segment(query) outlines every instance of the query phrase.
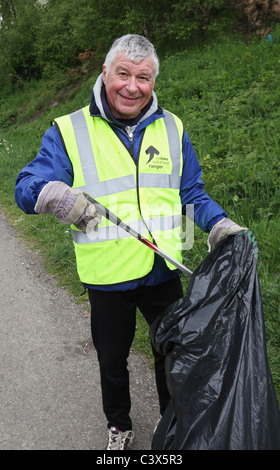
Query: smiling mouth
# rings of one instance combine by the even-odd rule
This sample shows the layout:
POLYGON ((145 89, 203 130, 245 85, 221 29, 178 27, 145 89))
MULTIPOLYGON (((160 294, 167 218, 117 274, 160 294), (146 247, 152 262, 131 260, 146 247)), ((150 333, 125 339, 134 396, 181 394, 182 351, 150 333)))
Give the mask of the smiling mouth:
POLYGON ((135 97, 131 98, 133 97, 128 97, 121 95, 120 96, 121 98, 126 101, 133 102, 134 102, 139 99, 139 97, 135 97))

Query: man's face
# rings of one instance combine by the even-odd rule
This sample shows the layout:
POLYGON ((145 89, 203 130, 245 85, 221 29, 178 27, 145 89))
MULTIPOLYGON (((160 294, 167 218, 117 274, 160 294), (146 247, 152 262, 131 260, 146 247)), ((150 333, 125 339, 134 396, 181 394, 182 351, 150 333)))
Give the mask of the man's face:
POLYGON ((124 53, 118 53, 114 61, 111 65, 108 74, 104 65, 103 68, 103 81, 105 85, 107 96, 109 106, 114 117, 121 119, 131 119, 137 116, 150 100, 154 85, 154 65, 153 60, 149 57, 137 63, 131 62, 124 53))

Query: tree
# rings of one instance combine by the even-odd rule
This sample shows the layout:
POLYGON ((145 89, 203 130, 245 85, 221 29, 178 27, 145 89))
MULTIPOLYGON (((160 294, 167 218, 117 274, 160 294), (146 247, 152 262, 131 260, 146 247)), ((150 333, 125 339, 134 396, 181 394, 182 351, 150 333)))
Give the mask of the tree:
POLYGON ((247 18, 248 24, 248 28, 250 32, 256 32, 257 36, 267 35, 271 31, 273 23, 279 23, 280 19, 280 0, 239 0, 237 3, 237 7, 243 7, 244 14, 247 18))
POLYGON ((40 73, 37 63, 36 56, 36 44, 38 33, 38 26, 41 16, 41 5, 35 0, 8 0, 0 2, 0 9, 2 17, 0 32, 0 58, 3 66, 2 73, 2 80, 4 74, 12 78, 28 79, 32 77, 38 77, 40 73))
POLYGON ((40 33, 39 33, 36 46, 37 50, 37 61, 40 69, 50 76, 55 70, 66 70, 77 62, 77 57, 79 50, 74 33, 73 24, 73 18, 81 14, 82 6, 76 9, 78 3, 74 0, 48 0, 43 10, 40 25, 40 33))
POLYGON ((0 1, 0 10, 2 19, 2 23, 9 23, 16 20, 17 16, 17 11, 18 1, 16 0, 4 0, 0 1))

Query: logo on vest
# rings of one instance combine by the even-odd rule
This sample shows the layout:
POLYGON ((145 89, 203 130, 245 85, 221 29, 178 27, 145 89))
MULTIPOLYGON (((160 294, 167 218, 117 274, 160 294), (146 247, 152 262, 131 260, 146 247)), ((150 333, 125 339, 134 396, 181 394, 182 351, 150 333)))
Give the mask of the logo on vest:
POLYGON ((169 159, 168 157, 160 156, 160 152, 154 147, 150 146, 146 149, 145 153, 150 156, 146 164, 147 166, 148 164, 149 168, 156 169, 161 169, 169 163, 169 159))
POLYGON ((150 155, 149 158, 149 159, 146 164, 147 164, 153 159, 155 155, 159 155, 159 152, 155 147, 151 146, 144 152, 148 155, 150 155))

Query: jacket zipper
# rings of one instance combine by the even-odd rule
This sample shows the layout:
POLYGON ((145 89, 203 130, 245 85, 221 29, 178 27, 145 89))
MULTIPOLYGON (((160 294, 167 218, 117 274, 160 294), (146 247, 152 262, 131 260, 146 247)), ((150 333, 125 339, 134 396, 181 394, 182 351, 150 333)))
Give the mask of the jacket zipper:
MULTIPOLYGON (((155 240, 154 239, 146 222, 142 214, 140 202, 139 187, 139 163, 140 151, 142 144, 143 139, 145 130, 144 129, 139 147, 139 149, 136 161, 136 186, 137 196, 138 206, 141 218, 152 240, 155 245, 157 245, 155 240)), ((131 148, 132 152, 131 154, 133 157, 133 134, 132 132, 129 136, 131 144, 131 148)))
MULTIPOLYGON (((142 220, 154 244, 157 245, 150 231, 150 230, 145 221, 142 214, 140 202, 139 187, 139 167, 138 163, 139 161, 140 151, 145 130, 144 130, 142 135, 141 140, 139 147, 138 154, 135 162, 134 156, 133 141, 134 135, 132 131, 128 134, 127 134, 129 138, 130 144, 129 152, 136 166, 136 185, 137 197, 138 207, 140 214, 142 220)), ((127 148, 124 144, 122 140, 118 135, 117 132, 115 132, 125 147, 127 148)))
POLYGON ((130 132, 128 135, 130 142, 130 154, 133 159, 133 132, 130 132))
POLYGON ((132 131, 127 135, 129 136, 130 144, 130 154, 134 161, 136 166, 136 186, 137 196, 138 206, 141 216, 142 220, 143 219, 142 217, 140 205, 139 186, 139 169, 138 165, 140 153, 141 146, 143 137, 142 136, 141 141, 139 147, 138 155, 136 157, 136 161, 134 158, 133 139, 134 136, 132 131))

